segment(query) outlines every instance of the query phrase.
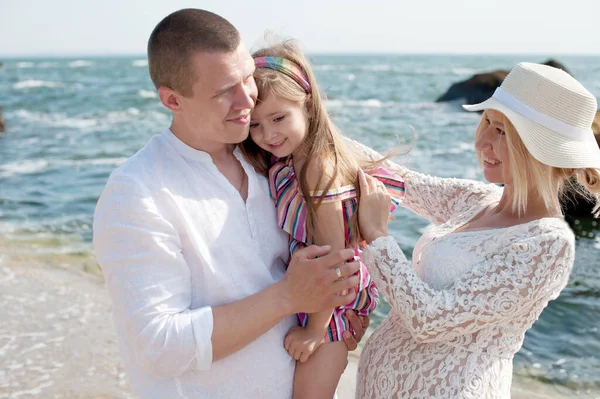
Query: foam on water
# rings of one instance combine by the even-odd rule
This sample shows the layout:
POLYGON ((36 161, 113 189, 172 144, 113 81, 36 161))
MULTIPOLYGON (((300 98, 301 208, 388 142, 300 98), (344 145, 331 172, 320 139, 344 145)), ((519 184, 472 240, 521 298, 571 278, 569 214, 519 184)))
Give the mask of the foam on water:
POLYGON ((42 87, 48 87, 52 88, 59 87, 65 87, 64 83, 58 82, 51 82, 36 80, 27 80, 21 81, 13 84, 13 88, 17 90, 21 90, 26 89, 42 87))
POLYGON ((11 176, 28 174, 37 173, 44 170, 49 166, 48 161, 44 160, 27 160, 25 161, 20 161, 4 164, 0 164, 0 178, 6 178, 11 176))
POLYGON ((148 65, 148 60, 146 59, 140 59, 132 62, 132 66, 137 67, 147 67, 148 65))
POLYGON ((140 97, 145 98, 151 99, 158 98, 158 94, 156 92, 147 90, 139 90, 138 93, 140 97))
POLYGON ((16 64, 17 68, 31 68, 35 65, 31 62, 19 62, 16 64))
POLYGON ((0 178, 6 178, 21 175, 33 174, 42 172, 59 167, 80 167, 86 165, 105 165, 117 167, 127 160, 126 156, 125 157, 101 158, 93 159, 93 158, 78 160, 36 160, 18 161, 4 164, 0 164, 0 178))
POLYGON ((85 60, 78 60, 70 62, 69 61, 68 65, 70 68, 74 68, 89 67, 93 66, 95 64, 93 62, 85 60))
POLYGON ((92 119, 70 117, 63 113, 49 113, 33 112, 21 109, 9 114, 26 121, 53 127, 64 127, 78 129, 82 129, 92 127, 98 125, 98 120, 92 119))

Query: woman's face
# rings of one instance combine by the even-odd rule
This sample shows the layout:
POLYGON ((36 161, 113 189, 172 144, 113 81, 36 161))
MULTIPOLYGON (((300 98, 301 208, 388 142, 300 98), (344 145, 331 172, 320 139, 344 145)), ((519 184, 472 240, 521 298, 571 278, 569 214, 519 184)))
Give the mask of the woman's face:
POLYGON ((479 157, 483 162, 483 174, 487 181, 498 184, 506 184, 512 182, 512 177, 509 166, 509 160, 504 123, 503 124, 504 115, 498 111, 489 109, 482 114, 483 122, 481 135, 475 140, 475 149, 479 157))

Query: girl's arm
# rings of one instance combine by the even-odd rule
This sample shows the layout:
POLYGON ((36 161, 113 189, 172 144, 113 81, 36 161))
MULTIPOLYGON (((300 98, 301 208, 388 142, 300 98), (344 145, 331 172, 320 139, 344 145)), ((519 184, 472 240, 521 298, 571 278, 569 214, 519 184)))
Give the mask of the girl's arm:
MULTIPOLYGON (((467 179, 443 178, 426 175, 411 170, 388 160, 382 166, 398 174, 403 178, 405 185, 405 195, 400 205, 427 219, 434 224, 443 224, 453 217, 468 210, 484 201, 500 198, 502 188, 494 185, 467 179)), ((369 160, 377 160, 383 158, 380 154, 370 148, 359 143, 348 139, 350 145, 364 157, 369 160)))
MULTIPOLYGON (((314 237, 316 245, 330 245, 332 250, 345 249, 345 236, 343 215, 342 200, 324 202, 317 208, 314 223, 314 237)), ((316 191, 323 190, 333 174, 332 168, 322 164, 317 161, 313 161, 307 170, 307 184, 316 191)), ((310 315, 308 324, 308 328, 324 333, 326 330, 332 315, 333 309, 322 312, 316 313, 310 315)), ((340 186, 335 184, 329 189, 334 189, 340 186)), ((316 200, 316 198, 306 199, 309 200, 316 200)))

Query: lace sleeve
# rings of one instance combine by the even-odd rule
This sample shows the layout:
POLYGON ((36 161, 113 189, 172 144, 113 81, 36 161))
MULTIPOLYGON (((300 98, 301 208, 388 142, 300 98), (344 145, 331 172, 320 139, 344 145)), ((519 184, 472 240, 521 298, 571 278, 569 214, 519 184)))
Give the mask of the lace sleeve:
POLYGON ((402 177, 405 183, 405 195, 401 205, 436 224, 441 224, 479 204, 489 198, 500 198, 501 188, 494 185, 472 180, 452 178, 443 178, 426 175, 395 165, 397 170, 403 171, 402 177))
MULTIPOLYGON (((384 166, 402 177, 405 185, 405 195, 400 205, 427 219, 434 224, 442 224, 457 215, 479 204, 487 198, 500 198, 502 188, 494 185, 467 179, 443 178, 431 176, 419 173, 388 160, 384 162, 384 166)), ((381 159, 381 155, 372 149, 356 141, 347 139, 351 146, 364 158, 371 161, 381 159)))
MULTIPOLYGON (((532 312, 541 313, 548 301, 556 298, 567 283, 574 259, 574 240, 558 231, 524 239, 507 246, 492 256, 489 262, 479 265, 464 275, 451 286, 442 290, 433 290, 417 276, 402 251, 392 237, 381 237, 370 244, 362 254, 362 259, 380 291, 394 310, 402 317, 406 327, 418 342, 448 341, 462 335, 478 331, 487 324, 508 321, 525 324, 532 312)), ((450 258, 448 267, 452 267, 450 258)))

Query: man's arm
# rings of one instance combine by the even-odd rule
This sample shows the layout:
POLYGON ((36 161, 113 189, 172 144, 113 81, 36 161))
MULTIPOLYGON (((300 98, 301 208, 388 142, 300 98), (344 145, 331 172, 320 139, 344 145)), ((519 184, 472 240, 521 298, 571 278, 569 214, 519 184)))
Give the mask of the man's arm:
MULTIPOLYGON (((344 281, 336 281, 335 265, 350 257, 351 253, 337 252, 324 256, 329 250, 312 247, 295 255, 282 281, 260 292, 236 302, 213 308, 209 306, 191 309, 191 289, 190 270, 181 252, 182 247, 177 230, 160 214, 149 192, 134 181, 125 177, 112 178, 98 203, 94 219, 94 245, 97 258, 103 272, 113 302, 115 317, 127 343, 133 346, 137 359, 148 372, 161 376, 178 376, 192 368, 199 370, 208 370, 213 360, 218 360, 242 348, 267 331, 288 315, 299 312, 312 312, 346 303, 354 298, 335 294, 358 284, 357 279, 351 277, 344 281)), ((347 264, 340 268, 344 276, 351 276, 358 268, 358 264, 347 264)))
POLYGON ((309 313, 341 306, 353 300, 355 295, 353 291, 345 296, 337 294, 346 289, 351 289, 358 284, 358 277, 351 275, 358 271, 359 263, 344 264, 339 268, 343 276, 353 276, 345 281, 339 281, 334 268, 353 255, 353 250, 331 251, 328 246, 322 247, 312 246, 298 251, 294 255, 283 280, 253 295, 230 304, 213 308, 214 327, 212 337, 213 359, 217 360, 227 356, 241 349, 269 330, 286 316, 301 312, 309 313))

